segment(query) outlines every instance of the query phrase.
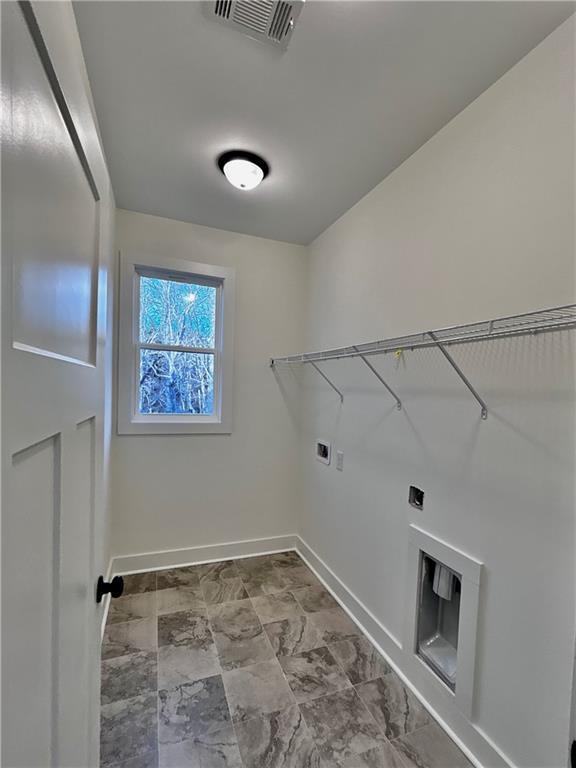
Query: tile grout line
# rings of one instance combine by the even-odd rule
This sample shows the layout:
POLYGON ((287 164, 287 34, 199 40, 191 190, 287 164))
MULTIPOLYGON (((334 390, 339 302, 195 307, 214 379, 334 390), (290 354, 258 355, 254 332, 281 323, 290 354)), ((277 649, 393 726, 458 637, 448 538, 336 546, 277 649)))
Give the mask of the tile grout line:
MULTIPOLYGON (((326 646, 330 652, 331 655, 339 669, 342 671, 349 681, 352 687, 355 688, 356 684, 353 682, 348 673, 344 668, 343 665, 338 658, 336 654, 332 650, 331 645, 334 644, 328 643, 326 646)), ((342 641, 336 641, 339 642, 344 642, 342 641)))
MULTIPOLYGON (((215 641, 214 641, 220 669, 223 688, 231 726, 233 731, 238 752, 242 765, 247 768, 244 758, 240 749, 237 727, 238 723, 234 719, 232 712, 230 703, 226 689, 224 673, 232 670, 226 670, 223 668, 218 647, 215 641)), ((242 586, 248 596, 247 598, 253 611, 257 618, 261 630, 264 637, 269 644, 273 654, 275 655, 263 626, 263 625, 252 601, 252 597, 249 593, 243 577, 241 569, 237 568, 242 586)), ((220 603, 217 605, 221 605, 242 602, 243 599, 220 603)), ((212 637, 214 634, 212 624, 212 620, 207 613, 212 637)), ((242 670, 242 667, 237 668, 242 670)))
MULTIPOLYGON (((384 734, 389 742, 392 743, 395 741, 411 735, 416 732, 435 724, 437 723, 424 706, 418 701, 419 706, 422 706, 426 714, 430 721, 424 724, 391 739, 385 734, 384 734)), ((381 680, 386 681, 386 677, 390 675, 394 676, 396 673, 392 669, 383 675, 378 676, 369 680, 363 681, 357 684, 354 684, 354 688, 357 689, 363 685, 381 680)), ((411 693, 399 678, 398 679, 406 692, 411 693)), ((364 704, 364 700, 357 690, 359 696, 364 704)))
MULTIPOLYGON (((287 687, 293 699, 293 703, 289 707, 296 707, 304 725, 308 736, 318 754, 321 760, 319 748, 310 731, 310 729, 298 702, 286 676, 285 672, 281 664, 265 629, 265 624, 260 617, 253 602, 254 597, 249 594, 245 584, 246 591, 249 595, 250 603, 258 618, 263 631, 264 636, 273 654, 274 659, 278 665, 287 687)), ((293 593, 293 588, 289 587, 276 593, 258 595, 257 597, 272 597, 279 594, 290 593, 303 614, 306 615, 306 613, 293 593)), ((254 719, 270 718, 276 714, 276 711, 265 715, 260 715, 253 718, 248 718, 247 722, 254 719)), ((236 724, 233 724, 237 742, 238 742, 236 724)), ((273 567, 272 570, 274 573, 278 570, 273 567)), ((286 710, 278 710, 279 713, 286 710)), ((279 581, 283 582, 281 576, 279 581)))
MULTIPOLYGON (((399 752, 393 744, 379 724, 378 722, 357 690, 358 686, 364 683, 360 683, 357 685, 353 685, 353 689, 356 695, 367 713, 372 720, 375 724, 379 732, 381 733, 385 740, 385 744, 393 746, 396 752, 399 753, 399 752)), ((399 754, 402 765, 407 765, 403 759, 401 754, 399 754)), ((383 675, 379 677, 374 679, 383 679, 383 675)), ((364 681, 367 682, 373 682, 371 681, 364 681)))
POLYGON ((155 609, 156 637, 157 669, 157 680, 156 703, 156 745, 157 765, 160 766, 160 721, 159 670, 159 650, 160 646, 159 629, 158 600, 158 576, 156 572, 155 577, 155 609))
MULTIPOLYGON (((224 684, 223 674, 223 670, 217 646, 214 639, 214 635, 211 621, 208 610, 209 605, 204 598, 203 600, 205 611, 205 616, 193 618, 205 618, 215 651, 216 661, 219 671, 218 675, 221 680, 230 723, 233 731, 236 743, 243 767, 244 763, 239 749, 237 737, 226 691, 224 684)), ((158 758, 160 758, 160 740, 159 736, 160 724, 160 718, 158 712, 158 725, 157 746, 158 758)), ((222 726, 209 731, 208 733, 214 733, 227 727, 228 726, 222 726)), ((202 588, 201 580, 199 582, 199 587, 203 599, 205 594, 202 588)), ((176 743, 182 743, 189 740, 185 738, 176 743)), ((172 612, 177 613, 181 612, 188 613, 186 609, 179 611, 172 612)), ((196 743, 193 748, 197 751, 196 743)), ((158 614, 157 621, 161 618, 158 614)), ((173 614, 161 614, 167 616, 173 614)), ((159 695, 158 697, 158 708, 159 706, 159 695)), ((160 646, 158 641, 158 651, 160 646)), ((183 683, 180 685, 185 685, 188 683, 183 683)), ((208 678, 199 678, 203 680, 208 678)), ((176 689, 181 686, 175 686, 176 689)), ((208 677, 213 677, 213 674, 208 677)))
MULTIPOLYGON (((107 661, 112 661, 119 658, 124 658, 128 656, 134 656, 143 653, 150 654, 154 652, 149 649, 146 652, 141 650, 107 659, 100 658, 100 671, 102 671, 102 665, 107 661)), ((133 696, 108 702, 108 704, 117 704, 124 703, 136 698, 147 696, 154 695, 154 689, 147 692, 137 694, 133 696)), ((153 620, 156 612, 154 611, 154 616, 146 616, 124 622, 113 622, 109 624, 108 619, 104 629, 108 626, 116 626, 122 624, 128 624, 140 621, 148 621, 153 620)), ((124 597, 128 597, 141 594, 147 594, 154 595, 154 604, 156 589, 152 590, 144 590, 140 592, 129 593, 124 597)), ((136 756, 141 757, 148 755, 150 751, 143 750, 142 753, 138 752, 136 756)), ((109 768, 113 768, 119 763, 105 763, 109 768)), ((102 708, 107 705, 100 700, 100 713, 102 712, 102 708)), ((156 648, 156 688, 157 686, 157 650, 156 648)))
MULTIPOLYGON (((288 680, 285 671, 280 663, 280 667, 285 680, 295 700, 295 704, 305 726, 308 735, 323 765, 325 761, 321 753, 320 746, 312 734, 309 723, 307 721, 301 705, 309 702, 298 702, 288 680)), ((306 611, 294 593, 298 589, 304 589, 314 585, 308 585, 308 587, 290 587, 285 591, 291 594, 304 617, 309 618, 309 612, 306 611)), ((330 650, 328 643, 318 648, 326 647, 335 661, 338 667, 343 673, 349 683, 349 687, 344 688, 339 690, 354 690, 359 699, 360 698, 356 692, 353 684, 346 672, 340 666, 337 659, 333 655, 330 650)), ((321 695, 308 701, 316 701, 339 692, 335 691, 328 694, 321 695)), ((299 652, 302 654, 311 652, 318 649, 314 648, 299 652)), ((289 654, 289 656, 295 656, 300 654, 289 654)), ((319 585, 323 590, 324 588, 319 581, 319 585)), ((311 625, 315 626, 313 620, 311 625)))
POLYGON ((242 766, 245 768, 249 768, 245 764, 244 759, 241 752, 239 744, 238 735, 233 717, 231 708, 226 689, 224 682, 224 676, 222 671, 221 679, 224 692, 224 696, 233 733, 234 733, 235 741, 242 766))
MULTIPOLYGON (((424 724, 426 725, 419 726, 411 731, 394 737, 394 739, 389 739, 390 743, 394 744, 393 743, 407 737, 411 736, 416 733, 421 731, 434 725, 439 725, 435 721, 424 724)), ((446 733, 446 737, 449 738, 447 735, 446 733)), ((453 744, 452 740, 450 740, 453 744)))

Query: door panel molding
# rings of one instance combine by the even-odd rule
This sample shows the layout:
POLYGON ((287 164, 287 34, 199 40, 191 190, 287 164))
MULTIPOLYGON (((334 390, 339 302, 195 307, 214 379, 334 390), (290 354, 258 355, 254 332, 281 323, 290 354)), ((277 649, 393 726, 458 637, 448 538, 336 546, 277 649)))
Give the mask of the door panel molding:
POLYGON ((3 167, 6 219, 5 250, 13 259, 12 290, 13 294, 12 343, 14 349, 78 365, 95 367, 97 354, 99 253, 100 249, 100 197, 92 171, 44 41, 30 2, 20 2, 14 7, 12 35, 7 40, 6 69, 14 93, 7 112, 3 167))
POLYGON ((33 677, 38 685, 34 695, 16 686, 3 690, 3 699, 11 704, 4 711, 4 732, 10 734, 10 739, 3 739, 9 745, 3 756, 4 764, 11 766, 58 766, 59 656, 60 614, 60 549, 62 493, 62 464, 61 433, 32 444, 12 455, 9 506, 19 510, 19 515, 5 518, 3 524, 3 538, 11 543, 3 549, 3 567, 10 576, 10 587, 3 580, 3 611, 18 621, 19 633, 4 633, 3 664, 3 680, 33 677), (23 720, 19 715, 25 707, 28 716, 23 720))
POLYGON ((85 152, 81 142, 57 76, 31 4, 28 0, 19 0, 18 4, 22 12, 55 99, 85 174, 96 203, 100 200, 100 195, 85 152))

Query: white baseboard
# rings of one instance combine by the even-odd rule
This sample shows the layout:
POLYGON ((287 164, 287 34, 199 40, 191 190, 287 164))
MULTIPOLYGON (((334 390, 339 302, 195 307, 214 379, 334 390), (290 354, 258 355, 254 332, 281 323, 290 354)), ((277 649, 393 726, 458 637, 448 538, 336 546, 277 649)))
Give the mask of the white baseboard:
POLYGON ((231 559, 295 549, 298 538, 294 533, 280 536, 223 543, 209 545, 114 557, 112 571, 116 575, 124 575, 146 571, 159 570, 175 567, 231 559))
MULTIPOLYGON (((394 669, 414 694, 424 705, 475 766, 494 768, 517 768, 513 762, 499 750, 483 732, 463 716, 448 698, 438 699, 437 690, 430 684, 427 674, 422 674, 417 661, 403 650, 401 642, 390 632, 307 543, 295 534, 223 543, 210 545, 113 557, 108 575, 127 575, 133 573, 239 558, 290 550, 296 550, 311 569, 394 669)), ((106 622, 107 605, 103 614, 106 622)))

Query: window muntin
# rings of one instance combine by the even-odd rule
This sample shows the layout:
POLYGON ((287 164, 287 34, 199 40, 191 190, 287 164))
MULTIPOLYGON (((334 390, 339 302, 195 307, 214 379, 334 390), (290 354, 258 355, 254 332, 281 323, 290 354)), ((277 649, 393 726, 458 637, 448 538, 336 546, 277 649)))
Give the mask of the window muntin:
POLYGON ((217 341, 220 337, 220 321, 221 281, 201 278, 190 275, 168 275, 158 270, 137 271, 138 291, 137 389, 135 403, 138 415, 191 416, 212 416, 218 404, 218 394, 220 389, 217 341))

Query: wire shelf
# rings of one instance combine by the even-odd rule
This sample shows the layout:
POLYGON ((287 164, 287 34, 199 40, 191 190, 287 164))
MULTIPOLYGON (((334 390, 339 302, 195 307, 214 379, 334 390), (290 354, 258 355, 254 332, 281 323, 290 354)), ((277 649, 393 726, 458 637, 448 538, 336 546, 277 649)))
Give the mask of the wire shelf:
POLYGON ((350 346, 278 358, 272 358, 270 362, 272 368, 278 364, 311 364, 343 401, 344 395, 318 366, 319 362, 352 358, 360 358, 380 381, 389 393, 396 401, 398 409, 402 408, 401 400, 368 360, 369 356, 433 347, 439 349, 481 407, 481 417, 486 420, 488 412, 486 404, 450 354, 447 348, 453 345, 551 332, 576 328, 576 303, 547 309, 474 323, 427 331, 350 346))
POLYGON ((439 342, 444 346, 547 332, 572 328, 576 328, 576 304, 553 308, 476 323, 456 326, 386 339, 350 346, 272 359, 270 364, 285 363, 310 363, 336 359, 383 354, 429 347, 437 347, 439 342))

